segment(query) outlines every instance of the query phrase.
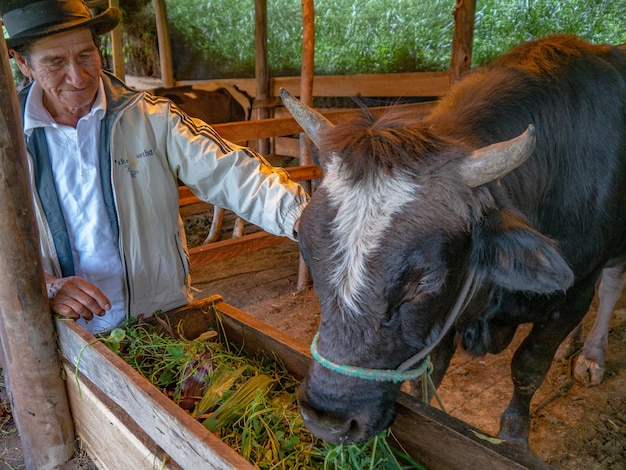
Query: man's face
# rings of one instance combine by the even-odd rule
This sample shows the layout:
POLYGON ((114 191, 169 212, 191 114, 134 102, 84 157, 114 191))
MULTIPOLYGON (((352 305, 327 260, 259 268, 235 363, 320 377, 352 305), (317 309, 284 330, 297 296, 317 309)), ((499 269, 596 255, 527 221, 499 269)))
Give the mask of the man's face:
POLYGON ((23 74, 35 80, 44 89, 44 105, 54 118, 60 113, 68 113, 81 116, 89 112, 97 94, 101 64, 100 56, 92 37, 91 30, 86 27, 57 34, 37 40, 30 45, 28 57, 24 58, 13 51, 13 56, 16 60, 23 74))

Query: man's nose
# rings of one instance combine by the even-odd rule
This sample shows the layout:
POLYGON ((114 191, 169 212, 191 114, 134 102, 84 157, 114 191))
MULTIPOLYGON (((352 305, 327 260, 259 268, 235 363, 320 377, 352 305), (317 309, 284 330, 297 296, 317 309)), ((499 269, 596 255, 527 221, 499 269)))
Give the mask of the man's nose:
POLYGON ((68 66, 67 75, 66 73, 68 83, 69 83, 78 88, 80 88, 86 82, 88 78, 88 74, 85 68, 79 64, 71 61, 68 66))

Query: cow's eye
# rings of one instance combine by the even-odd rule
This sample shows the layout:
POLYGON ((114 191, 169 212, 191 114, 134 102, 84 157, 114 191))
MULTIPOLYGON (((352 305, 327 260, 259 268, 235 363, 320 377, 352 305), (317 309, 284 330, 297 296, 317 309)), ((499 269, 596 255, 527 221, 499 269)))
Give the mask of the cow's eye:
POLYGON ((399 303, 391 304, 395 306, 388 310, 386 318, 381 322, 381 326, 388 327, 393 325, 397 314, 402 317, 403 313, 408 312, 415 308, 415 305, 427 296, 441 287, 443 277, 439 273, 432 273, 423 277, 419 280, 414 280, 404 286, 403 295, 399 303))
POLYGON ((438 278, 434 277, 426 277, 421 279, 418 283, 420 287, 426 288, 430 288, 434 286, 438 283, 438 278))
POLYGON ((440 272, 434 272, 423 277, 419 280, 418 285, 421 292, 434 290, 438 288, 441 284, 443 279, 440 272))
POLYGON ((418 301, 421 296, 428 294, 438 289, 442 283, 440 273, 432 273, 421 278, 419 281, 410 283, 410 285, 407 285, 404 297, 401 303, 414 302, 418 301))

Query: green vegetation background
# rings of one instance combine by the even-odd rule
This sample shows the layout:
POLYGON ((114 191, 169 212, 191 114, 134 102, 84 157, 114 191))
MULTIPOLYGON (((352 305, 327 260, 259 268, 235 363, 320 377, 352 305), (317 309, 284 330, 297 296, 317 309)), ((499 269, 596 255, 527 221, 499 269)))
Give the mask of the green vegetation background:
MULTIPOLYGON (((443 71, 449 68, 453 28, 454 0, 315 0, 315 70, 318 75, 428 71, 443 71)), ((556 33, 571 33, 595 43, 626 43, 626 0, 477 0, 473 57, 473 66, 485 63, 520 42, 556 33)), ((254 77, 254 0, 166 0, 175 66, 176 79, 203 78, 254 77)), ((267 0, 268 18, 268 50, 271 76, 299 75, 301 48, 301 0, 267 0)), ((126 60, 132 68, 134 63, 143 63, 142 74, 159 76, 155 25, 151 0, 123 0, 126 60)))
MULTIPOLYGON (((456 0, 315 0, 315 74, 320 75, 336 75, 425 71, 444 71, 449 68, 453 29, 453 16, 456 0)), ((520 42, 552 34, 571 33, 595 43, 626 44, 626 0, 477 0, 473 49, 473 66, 484 64, 520 42)), ((166 0, 176 79, 248 78, 254 76, 254 0, 166 0)), ((156 25, 152 0, 120 0, 120 7, 123 11, 123 48, 127 75, 160 77, 156 25)), ((271 76, 294 76, 300 74, 301 38, 301 0, 267 0, 268 20, 268 55, 271 76)), ((105 38, 103 49, 106 68, 110 69, 110 45, 105 38)))

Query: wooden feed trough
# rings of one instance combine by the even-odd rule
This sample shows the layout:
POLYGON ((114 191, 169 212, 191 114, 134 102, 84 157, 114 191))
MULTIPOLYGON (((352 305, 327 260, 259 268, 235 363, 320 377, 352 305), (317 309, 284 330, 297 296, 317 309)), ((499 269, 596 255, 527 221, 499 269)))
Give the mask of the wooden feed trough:
MULTIPOLYGON (((57 319, 56 323, 71 410, 77 434, 86 446, 87 451, 99 468, 113 469, 122 468, 246 469, 254 467, 151 384, 105 345, 74 322, 57 319)), ((497 468, 502 469, 551 468, 531 455, 505 443, 493 444, 479 437, 482 432, 402 393, 398 400, 398 415, 392 427, 393 432, 409 455, 429 469, 497 468)), ((249 355, 267 351, 281 360, 293 376, 301 380, 311 360, 307 345, 225 303, 220 296, 213 296, 167 313, 171 324, 180 324, 185 335, 195 337, 215 325, 215 314, 219 312, 226 335, 231 342, 242 344, 249 355)))

